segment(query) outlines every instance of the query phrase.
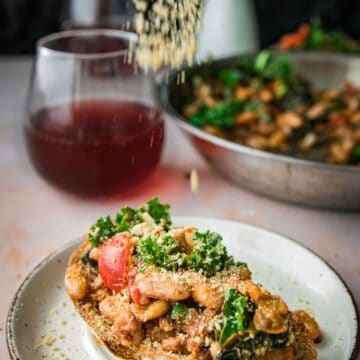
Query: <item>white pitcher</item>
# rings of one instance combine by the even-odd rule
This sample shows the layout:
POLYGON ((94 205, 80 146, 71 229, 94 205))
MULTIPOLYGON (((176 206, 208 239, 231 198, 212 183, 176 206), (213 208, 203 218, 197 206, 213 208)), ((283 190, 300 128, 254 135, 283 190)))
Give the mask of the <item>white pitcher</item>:
POLYGON ((257 24, 254 7, 252 0, 206 0, 203 8, 202 25, 198 38, 197 61, 207 61, 209 58, 216 59, 233 56, 246 53, 253 53, 259 50, 259 45, 257 24))

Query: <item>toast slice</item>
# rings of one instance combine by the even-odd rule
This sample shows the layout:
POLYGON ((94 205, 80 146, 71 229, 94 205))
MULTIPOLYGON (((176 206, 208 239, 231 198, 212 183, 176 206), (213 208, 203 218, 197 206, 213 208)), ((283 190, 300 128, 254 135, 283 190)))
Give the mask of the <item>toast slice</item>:
MULTIPOLYGON (((99 305, 98 301, 91 299, 90 294, 81 299, 75 299, 72 293, 68 291, 69 297, 73 304, 76 311, 87 325, 95 336, 114 354, 114 358, 123 359, 136 359, 135 355, 136 350, 122 346, 112 335, 111 329, 111 325, 99 311, 98 305, 99 305)), ((79 247, 75 249, 70 258, 66 276, 69 276, 69 273, 76 273, 88 282, 91 275, 89 269, 90 265, 84 264, 83 260, 87 255, 91 249, 89 242, 85 239, 83 243, 79 247)))
POLYGON ((126 224, 123 218, 124 211, 114 220, 102 218, 79 246, 71 255, 65 276, 65 287, 76 311, 97 337, 114 356, 121 359, 204 360, 315 360, 317 356, 316 342, 320 340, 320 330, 314 318, 304 311, 290 311, 282 299, 252 281, 250 271, 245 263, 238 263, 228 254, 219 234, 209 231, 201 233, 194 227, 171 228, 171 221, 165 228, 164 221, 156 221, 143 207, 138 210, 126 208, 126 224))
MULTIPOLYGON (((114 356, 114 358, 121 359, 153 359, 176 360, 188 360, 190 356, 172 354, 157 348, 152 347, 147 344, 142 344, 138 347, 126 347, 120 344, 117 338, 114 337, 111 330, 112 324, 103 316, 99 310, 99 301, 95 300, 91 297, 92 293, 90 286, 88 284, 87 289, 87 295, 81 299, 74 299, 71 290, 67 287, 70 298, 77 312, 93 333, 114 356)), ((277 355, 275 351, 273 355, 267 355, 258 359, 268 360, 274 360, 278 359, 283 360, 291 359, 302 360, 315 360, 317 356, 316 344, 309 338, 303 335, 301 326, 294 324, 294 328, 293 355, 288 357, 284 354, 277 355)), ((79 247, 75 249, 70 258, 67 270, 67 277, 72 273, 77 273, 77 276, 83 277, 89 284, 92 270, 92 265, 84 263, 92 247, 86 238, 79 247)))

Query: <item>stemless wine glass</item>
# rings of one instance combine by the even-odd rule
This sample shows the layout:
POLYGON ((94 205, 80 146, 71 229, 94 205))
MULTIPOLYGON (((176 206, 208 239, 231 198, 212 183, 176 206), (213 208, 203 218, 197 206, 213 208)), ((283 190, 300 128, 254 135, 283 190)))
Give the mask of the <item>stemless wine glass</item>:
POLYGON ((150 77, 145 74, 132 62, 129 49, 136 40, 136 35, 118 30, 93 29, 95 30, 74 30, 53 34, 40 39, 37 45, 37 53, 32 75, 26 111, 25 133, 27 148, 34 167, 47 181, 67 191, 83 195, 98 195, 114 193, 133 186, 148 177, 158 164, 162 148, 164 127, 160 109, 153 95, 153 84, 150 77))
POLYGON ((133 27, 133 19, 135 12, 135 6, 132 0, 63 0, 63 4, 60 19, 60 25, 63 30, 93 28, 114 28, 112 29, 131 30, 133 27))

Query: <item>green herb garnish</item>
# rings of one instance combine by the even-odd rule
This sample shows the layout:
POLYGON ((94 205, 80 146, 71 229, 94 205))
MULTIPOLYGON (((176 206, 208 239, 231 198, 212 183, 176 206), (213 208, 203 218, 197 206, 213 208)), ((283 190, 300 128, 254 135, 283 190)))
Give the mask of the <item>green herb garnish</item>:
POLYGON ((324 30, 321 26, 320 20, 318 19, 313 19, 310 26, 310 32, 308 36, 304 45, 306 49, 310 49, 314 50, 321 49, 325 47, 326 47, 327 41, 327 36, 324 30))
POLYGON ((130 230, 130 228, 139 223, 145 222, 141 214, 147 213, 152 217, 157 224, 161 224, 166 228, 171 224, 171 220, 169 210, 170 206, 166 204, 161 204, 158 198, 153 198, 145 204, 137 209, 132 208, 127 206, 122 208, 115 216, 113 220, 110 216, 103 217, 97 220, 95 224, 90 229, 88 236, 90 242, 93 247, 97 247, 107 240, 115 235, 115 234, 130 230))
POLYGON ((226 248, 223 244, 221 235, 215 232, 208 231, 204 233, 196 232, 193 237, 195 245, 192 253, 187 257, 187 265, 191 268, 199 271, 203 271, 207 276, 212 276, 217 272, 228 268, 235 265, 235 263, 232 257, 228 255, 226 248))
POLYGON ((221 102, 216 106, 214 108, 210 108, 206 106, 202 106, 197 113, 191 116, 189 120, 194 126, 201 127, 208 124, 222 128, 227 128, 231 127, 234 123, 235 119, 235 115, 243 110, 244 106, 244 102, 234 99, 226 100, 221 102))
MULTIPOLYGON (((177 240, 167 234, 159 236, 152 235, 142 239, 138 243, 135 254, 146 266, 151 264, 169 270, 176 270, 180 268, 187 268, 201 271, 207 276, 212 276, 217 272, 228 268, 232 266, 237 266, 232 257, 228 255, 225 247, 222 243, 222 237, 214 232, 208 231, 204 233, 195 232, 193 239, 195 245, 190 254, 183 250, 177 240)), ((93 247, 97 247, 118 233, 129 231, 136 225, 147 220, 144 214, 148 214, 156 223, 163 226, 165 231, 169 229, 171 224, 171 220, 169 212, 169 205, 161 204, 158 198, 154 198, 142 206, 137 209, 128 207, 124 207, 117 213, 113 219, 109 216, 98 219, 96 223, 92 226, 88 235, 89 240, 93 247)))
POLYGON ((238 69, 222 69, 219 74, 220 81, 226 86, 229 87, 233 87, 242 79, 243 75, 242 71, 238 69))
POLYGON ((261 51, 255 59, 253 67, 255 71, 256 72, 261 74, 266 68, 268 65, 271 59, 271 53, 268 51, 261 51))
POLYGON ((195 245, 193 250, 190 254, 180 251, 178 242, 173 237, 166 235, 158 237, 152 236, 140 241, 136 250, 136 256, 145 263, 150 264, 169 270, 176 270, 182 267, 188 268, 203 272, 206 276, 212 276, 217 272, 228 268, 232 266, 244 266, 243 263, 236 264, 231 256, 228 255, 225 247, 222 243, 222 239, 220 235, 214 232, 207 231, 206 233, 195 232, 193 238, 195 245))
POLYGON ((186 254, 177 251, 178 249, 178 244, 175 239, 168 235, 158 237, 149 237, 141 241, 137 247, 136 251, 137 257, 147 264, 152 264, 156 266, 170 270, 176 270, 185 264, 186 254))
POLYGON ((255 58, 254 69, 255 73, 262 78, 268 80, 280 79, 286 84, 291 84, 294 80, 294 68, 289 59, 287 55, 283 54, 279 55, 274 55, 268 51, 263 51, 255 58))
POLYGON ((115 225, 109 215, 105 217, 99 218, 93 226, 92 226, 88 235, 89 240, 92 246, 95 247, 99 246, 102 242, 109 238, 110 238, 116 234, 116 223, 115 225))
POLYGON ((246 297, 236 293, 235 289, 231 289, 225 292, 225 297, 223 309, 223 313, 225 317, 225 321, 222 330, 221 330, 219 342, 223 345, 234 335, 239 332, 244 331, 248 328, 249 324, 247 319, 248 315, 248 301, 246 297))
POLYGON ((171 319, 173 320, 181 323, 184 322, 188 314, 188 308, 184 305, 180 303, 175 303, 173 306, 171 313, 171 319))
POLYGON ((144 206, 139 209, 139 212, 148 212, 153 219, 154 219, 156 223, 160 223, 163 220, 166 225, 170 225, 171 223, 171 219, 169 211, 171 207, 167 204, 161 204, 159 200, 159 198, 154 198, 149 201, 144 206))
POLYGON ((310 32, 301 48, 312 50, 330 50, 348 53, 350 52, 359 53, 360 47, 358 41, 352 39, 344 32, 338 29, 330 31, 324 28, 321 23, 320 19, 316 18, 311 20, 310 27, 310 32))

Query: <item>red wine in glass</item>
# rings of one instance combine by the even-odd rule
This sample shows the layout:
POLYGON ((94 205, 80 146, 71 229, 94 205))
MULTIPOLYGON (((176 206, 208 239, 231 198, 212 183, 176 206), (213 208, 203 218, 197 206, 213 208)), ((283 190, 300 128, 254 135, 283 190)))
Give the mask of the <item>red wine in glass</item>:
POLYGON ((163 144, 164 125, 157 101, 154 95, 152 77, 137 68, 136 63, 129 61, 130 57, 129 51, 136 41, 136 36, 132 33, 110 29, 88 29, 84 30, 73 30, 49 35, 38 42, 37 53, 28 100, 25 127, 25 136, 29 155, 36 170, 50 183, 69 192, 85 196, 118 194, 146 180, 158 164, 163 144))
POLYGON ((112 193, 132 187, 148 176, 155 168, 159 162, 163 141, 164 127, 159 112, 140 103, 110 100, 93 99, 66 104, 43 109, 34 114, 25 128, 26 140, 30 156, 35 167, 40 174, 50 182, 68 191, 86 195, 91 194, 95 195, 112 193))

